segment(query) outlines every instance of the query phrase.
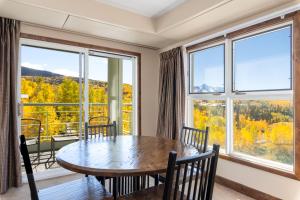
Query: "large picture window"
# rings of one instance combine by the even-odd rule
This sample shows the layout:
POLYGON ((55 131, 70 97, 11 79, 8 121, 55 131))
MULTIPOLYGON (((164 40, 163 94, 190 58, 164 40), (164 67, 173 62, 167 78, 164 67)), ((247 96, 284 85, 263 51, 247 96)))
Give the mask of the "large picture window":
POLYGON ((197 128, 210 127, 209 140, 209 145, 216 143, 220 144, 225 154, 256 163, 286 170, 293 171, 294 163, 294 119, 292 49, 292 25, 290 22, 280 25, 226 39, 220 43, 189 51, 189 71, 190 91, 188 96, 189 124, 197 128))

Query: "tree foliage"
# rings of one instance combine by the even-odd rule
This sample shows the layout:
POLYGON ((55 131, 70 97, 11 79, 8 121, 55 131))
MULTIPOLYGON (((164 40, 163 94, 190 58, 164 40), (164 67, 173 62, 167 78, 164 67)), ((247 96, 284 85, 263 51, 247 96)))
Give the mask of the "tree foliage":
MULTIPOLYGON (((80 109, 79 105, 80 99, 80 87, 77 79, 69 77, 56 77, 52 78, 46 77, 33 77, 29 76, 27 77, 22 77, 21 84, 21 94, 25 94, 27 98, 22 98, 22 103, 26 105, 26 103, 31 103, 30 106, 23 106, 23 118, 33 118, 41 120, 42 124, 42 139, 49 139, 51 135, 70 133, 74 134, 78 133, 80 124, 79 125, 80 109)), ((108 104, 107 83, 103 82, 100 83, 92 80, 89 84, 89 117, 102 116, 108 117, 108 104)), ((123 131, 127 133, 131 133, 131 120, 132 106, 127 104, 123 106, 123 131)), ((123 84, 123 103, 132 103, 132 86, 128 84, 123 84)))
MULTIPOLYGON (((291 103, 288 101, 262 101, 264 100, 256 101, 252 100, 244 101, 236 101, 234 103, 234 120, 233 125, 234 141, 234 151, 287 164, 293 164, 293 111, 291 103)), ((225 101, 194 101, 194 126, 203 130, 206 126, 210 127, 209 144, 218 143, 224 148, 225 144, 226 132, 225 101)))

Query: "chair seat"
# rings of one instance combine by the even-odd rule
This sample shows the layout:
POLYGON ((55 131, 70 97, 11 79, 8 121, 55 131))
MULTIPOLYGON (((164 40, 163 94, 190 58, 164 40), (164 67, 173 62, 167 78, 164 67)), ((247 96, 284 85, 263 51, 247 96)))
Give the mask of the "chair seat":
POLYGON ((52 139, 57 142, 62 141, 77 140, 79 140, 79 137, 77 136, 52 136, 52 139))
POLYGON ((51 187, 40 190, 38 194, 40 200, 51 200, 55 199, 60 200, 98 200, 113 199, 111 194, 105 190, 102 186, 97 180, 96 178, 89 176, 90 177, 85 177, 77 180, 65 183, 51 187))
MULTIPOLYGON (((160 184, 160 185, 152 187, 142 190, 126 195, 119 197, 118 200, 161 200, 163 199, 164 187, 165 186, 164 184, 160 184)), ((181 193, 177 192, 177 199, 180 199, 180 194, 181 193)), ((171 194, 171 199, 173 199, 173 195, 175 194, 171 194)))

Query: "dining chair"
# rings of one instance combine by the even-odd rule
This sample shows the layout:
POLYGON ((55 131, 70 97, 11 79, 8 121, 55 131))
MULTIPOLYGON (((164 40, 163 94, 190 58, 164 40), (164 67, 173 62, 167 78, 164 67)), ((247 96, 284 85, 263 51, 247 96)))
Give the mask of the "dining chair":
POLYGON ((103 116, 93 116, 95 117, 90 117, 88 121, 88 124, 91 125, 102 125, 109 124, 110 120, 109 117, 103 116))
POLYGON ((37 119, 31 118, 22 118, 21 121, 21 133, 25 136, 27 137, 27 145, 30 146, 30 152, 32 160, 31 162, 32 165, 36 165, 36 166, 40 164, 40 160, 41 160, 40 156, 41 152, 40 142, 41 134, 41 121, 37 119))
MULTIPOLYGON (((184 143, 185 144, 191 145, 198 149, 199 153, 203 153, 207 151, 208 141, 209 131, 209 127, 207 127, 203 130, 185 126, 182 127, 180 134, 180 141, 184 143)), ((166 179, 166 174, 164 173, 160 173, 158 179, 160 180, 158 181, 164 182, 166 179)), ((181 182, 182 184, 183 178, 182 176, 179 180, 180 184, 181 182)))
POLYGON ((33 200, 51 200, 55 199, 64 200, 83 200, 87 199, 91 200, 98 199, 96 200, 108 199, 112 199, 112 195, 108 192, 105 189, 94 177, 86 177, 73 181, 68 182, 54 186, 43 189, 38 191, 35 182, 31 164, 26 143, 26 139, 24 135, 20 135, 20 149, 23 159, 27 176, 28 182, 30 188, 31 198, 33 200))
POLYGON ((201 152, 206 152, 207 150, 208 139, 209 133, 209 127, 206 127, 204 130, 185 126, 184 126, 181 131, 180 138, 181 141, 186 144, 189 144, 195 147, 201 152))
POLYGON ((102 137, 117 136, 117 130, 116 123, 114 120, 112 124, 107 124, 89 125, 86 121, 85 126, 85 139, 98 137, 102 137))
POLYGON ((214 144, 212 150, 195 156, 183 158, 176 160, 177 155, 176 152, 170 152, 169 155, 166 180, 164 184, 160 184, 160 185, 136 192, 125 196, 119 197, 120 200, 126 199, 131 200, 139 200, 143 199, 150 200, 175 200, 179 199, 181 200, 186 199, 211 200, 213 192, 216 172, 218 159, 219 151, 220 146, 214 144), (181 175, 181 168, 184 172, 183 177, 184 180, 182 184, 179 183, 179 179, 181 175), (190 166, 193 170, 187 170, 190 166))

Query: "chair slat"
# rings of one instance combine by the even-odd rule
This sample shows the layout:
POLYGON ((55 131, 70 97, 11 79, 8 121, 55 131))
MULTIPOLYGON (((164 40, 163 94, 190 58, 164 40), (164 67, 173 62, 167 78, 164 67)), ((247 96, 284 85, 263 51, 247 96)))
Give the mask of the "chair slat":
POLYGON ((197 161, 196 174, 194 186, 193 195, 193 199, 192 197, 193 200, 196 199, 197 191, 197 187, 199 178, 199 174, 200 166, 201 161, 197 161))
POLYGON ((193 177, 194 167, 194 162, 192 162, 190 170, 189 180, 188 187, 188 194, 187 199, 190 199, 191 188, 192 184, 193 177))

